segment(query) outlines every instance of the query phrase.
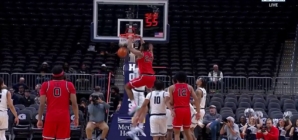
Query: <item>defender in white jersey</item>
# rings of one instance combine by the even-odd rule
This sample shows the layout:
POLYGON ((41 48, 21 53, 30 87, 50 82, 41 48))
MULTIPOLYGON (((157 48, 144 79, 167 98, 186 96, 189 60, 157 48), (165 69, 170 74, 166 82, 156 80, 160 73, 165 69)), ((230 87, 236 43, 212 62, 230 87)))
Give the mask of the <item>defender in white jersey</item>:
MULTIPOLYGON (((172 137, 173 127, 173 123, 172 125, 173 119, 173 118, 171 110, 167 108, 166 110, 167 122, 166 121, 167 125, 167 131, 168 133, 171 132, 171 134, 167 134, 167 135, 171 135, 172 137)), ((168 96, 169 94, 168 89, 167 89, 165 90, 164 90, 168 96)))
POLYGON ((6 88, 5 90, 6 85, 4 85, 4 82, 2 78, 0 78, 0 86, 1 84, 0 91, 1 89, 0 96, 0 140, 6 140, 5 133, 5 132, 8 128, 8 119, 9 119, 7 111, 8 111, 8 106, 11 112, 14 116, 15 120, 14 121, 17 125, 19 122, 19 120, 15 109, 13 105, 13 102, 11 98, 11 94, 6 88))
MULTIPOLYGON (((190 128, 192 133, 193 139, 194 140, 196 140, 195 133, 194 135, 194 130, 198 124, 202 129, 204 127, 203 122, 203 118, 205 114, 205 109, 206 99, 207 93, 204 87, 205 87, 206 83, 203 78, 200 78, 196 80, 196 82, 197 88, 195 92, 196 92, 197 97, 199 98, 200 104, 200 119, 198 120, 195 119, 196 111, 194 107, 190 104, 190 107, 192 115, 192 123, 190 128)), ((182 131, 183 131, 182 127, 181 130, 182 131)), ((184 138, 186 138, 185 135, 184 138)))
MULTIPOLYGON (((191 120, 191 124, 190 129, 192 133, 193 140, 196 140, 194 133, 194 129, 198 124, 198 120, 196 120, 196 114, 197 114, 196 110, 195 110, 193 105, 192 104, 188 104, 190 105, 191 115, 192 119, 191 120)), ((187 140, 186 137, 185 133, 183 131, 183 127, 181 127, 181 130, 183 134, 183 138, 186 140, 187 140)))
POLYGON ((156 80, 154 85, 156 90, 153 91, 148 94, 147 95, 145 100, 141 108, 142 113, 145 113, 146 108, 150 101, 150 129, 151 135, 153 138, 153 140, 164 140, 167 132, 167 124, 164 122, 167 122, 166 110, 167 106, 171 106, 169 104, 169 97, 168 92, 163 91, 163 85, 164 83, 162 81, 156 80))
POLYGON ((198 79, 197 79, 196 83, 197 87, 196 91, 197 95, 201 102, 200 103, 200 118, 198 122, 198 125, 202 128, 204 127, 203 122, 203 118, 205 114, 206 99, 207 93, 205 88, 206 86, 206 81, 204 79, 200 78, 198 79))

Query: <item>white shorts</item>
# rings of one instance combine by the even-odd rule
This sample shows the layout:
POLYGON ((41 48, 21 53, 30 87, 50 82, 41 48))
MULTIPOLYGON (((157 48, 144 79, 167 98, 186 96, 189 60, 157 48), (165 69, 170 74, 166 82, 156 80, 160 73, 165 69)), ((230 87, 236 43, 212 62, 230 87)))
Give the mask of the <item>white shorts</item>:
POLYGON ((173 118, 170 110, 168 109, 166 109, 166 113, 167 121, 166 120, 167 124, 167 129, 173 129, 173 123, 172 125, 173 121, 173 118))
POLYGON ((195 128, 198 124, 198 120, 196 120, 196 114, 192 114, 191 124, 190 128, 195 128))
POLYGON ((145 98, 144 92, 140 92, 133 90, 132 89, 133 92, 134 100, 137 105, 138 106, 142 106, 143 102, 144 102, 145 98))
MULTIPOLYGON (((200 109, 200 118, 197 122, 195 115, 197 114, 193 113, 191 114, 192 116, 191 123, 192 123, 190 127, 191 128, 195 128, 199 123, 203 123, 203 118, 205 114, 205 110, 204 109, 200 109)), ((181 126, 181 131, 183 131, 183 129, 181 126)))
MULTIPOLYGON (((197 126, 198 122, 196 119, 195 114, 196 116, 196 113, 192 113, 191 116, 192 117, 191 120, 191 124, 190 128, 195 128, 197 126)), ((181 127, 180 131, 183 131, 183 127, 181 127)))
POLYGON ((205 109, 200 109, 200 118, 198 123, 203 123, 203 118, 205 114, 205 109))
POLYGON ((0 130, 7 130, 8 129, 8 125, 9 117, 7 111, 0 111, 0 130))
POLYGON ((166 115, 153 115, 151 116, 150 117, 150 130, 151 134, 149 135, 154 136, 165 136, 167 132, 167 124, 165 123, 167 120, 167 119, 166 115))

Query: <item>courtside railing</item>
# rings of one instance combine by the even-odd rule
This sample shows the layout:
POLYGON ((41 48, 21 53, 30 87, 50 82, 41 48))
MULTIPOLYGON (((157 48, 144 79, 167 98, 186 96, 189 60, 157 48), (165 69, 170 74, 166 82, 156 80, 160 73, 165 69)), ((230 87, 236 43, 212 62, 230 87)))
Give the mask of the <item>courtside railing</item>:
MULTIPOLYGON (((82 93, 84 92, 88 92, 93 91, 93 90, 95 86, 99 86, 104 90, 108 87, 109 75, 103 74, 66 74, 66 76, 65 76, 67 80, 73 82, 74 86, 75 86, 77 91, 82 93)), ((0 73, 0 78, 1 76, 4 80, 5 84, 9 87, 19 88, 18 87, 19 85, 23 85, 23 84, 30 88, 34 88, 37 84, 41 84, 46 81, 50 80, 52 74, 48 73, 44 74, 36 73, 14 73, 10 74, 6 73, 0 73), (20 78, 24 78, 24 84, 20 83, 20 78)))
MULTIPOLYGON (((109 103, 111 102, 111 92, 110 94, 111 90, 111 84, 112 76, 112 72, 109 72, 108 77, 107 93, 107 94, 106 98, 107 96, 106 102, 109 103)), ((109 117, 110 110, 109 109, 107 110, 106 111, 108 115, 106 118, 106 122, 109 122, 110 115, 109 117)))
MULTIPOLYGON (((282 92, 278 94, 284 94, 293 95, 298 93, 298 88, 290 88, 293 82, 298 84, 298 77, 250 77, 228 76, 224 77, 218 82, 211 82, 207 76, 205 77, 200 77, 206 79, 207 83, 207 88, 209 92, 229 92, 233 90, 256 91, 256 90, 261 91, 274 91, 278 87, 282 92)), ((87 92, 93 91, 94 86, 100 86, 104 90, 109 90, 111 81, 112 80, 111 75, 99 74, 66 74, 66 79, 73 82, 78 92, 89 91, 87 92)), ((20 78, 24 78, 25 85, 33 89, 37 84, 41 84, 46 81, 50 80, 52 74, 28 73, 11 73, 13 74, 5 73, 0 73, 0 77, 4 79, 5 84, 11 87, 19 88, 15 86, 17 86, 20 78)), ((172 84, 172 80, 171 76, 165 75, 156 75, 157 79, 163 81, 166 87, 172 84)), ((188 76, 188 84, 195 86, 196 78, 195 76, 188 76)), ((109 98, 109 96, 106 97, 109 98)))
MULTIPOLYGON (((216 82, 209 81, 209 77, 205 76, 206 77, 202 76, 207 82, 206 88, 208 92, 221 93, 260 93, 258 92, 267 93, 272 93, 284 95, 296 95, 298 92, 298 88, 291 88, 291 82, 297 83, 298 85, 298 77, 249 77, 233 76, 229 76, 223 77, 220 81, 216 82), (274 91, 279 91, 277 92, 274 91)), ((193 79, 192 77, 188 77, 188 79, 193 79)), ((189 80, 189 83, 192 84, 191 80, 189 80)))

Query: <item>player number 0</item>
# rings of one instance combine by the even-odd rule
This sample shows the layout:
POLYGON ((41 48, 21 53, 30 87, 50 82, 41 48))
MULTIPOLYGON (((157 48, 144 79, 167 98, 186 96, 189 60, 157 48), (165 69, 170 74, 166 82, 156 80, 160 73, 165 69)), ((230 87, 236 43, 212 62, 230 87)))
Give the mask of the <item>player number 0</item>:
POLYGON ((53 89, 53 93, 54 97, 60 97, 61 95, 61 88, 57 87, 56 87, 53 89))

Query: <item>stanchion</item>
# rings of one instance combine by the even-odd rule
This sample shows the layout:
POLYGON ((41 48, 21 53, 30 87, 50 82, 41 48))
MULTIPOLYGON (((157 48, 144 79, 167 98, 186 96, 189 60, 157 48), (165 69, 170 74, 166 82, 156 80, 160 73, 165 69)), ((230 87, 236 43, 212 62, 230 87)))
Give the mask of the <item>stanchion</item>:
MULTIPOLYGON (((128 115, 128 112, 132 106, 130 101, 126 93, 126 91, 123 96, 122 103, 122 105, 119 111, 113 115, 112 122, 111 126, 110 124, 110 130, 107 139, 116 140, 123 140, 130 139, 127 134, 127 132, 131 129, 132 125, 131 122, 132 118, 133 117, 128 115)), ((127 58, 126 57, 124 68, 124 80, 125 84, 136 77, 138 77, 138 73, 136 70, 137 67, 135 63, 135 57, 131 52, 127 58)), ((142 136, 141 134, 137 134, 141 140, 151 140, 150 133, 149 121, 149 117, 147 114, 145 123, 143 128, 145 133, 146 133, 147 137, 142 136)), ((145 92, 145 87, 141 87, 137 89, 145 92)), ((137 93, 140 94, 145 94, 143 93, 137 93)))

